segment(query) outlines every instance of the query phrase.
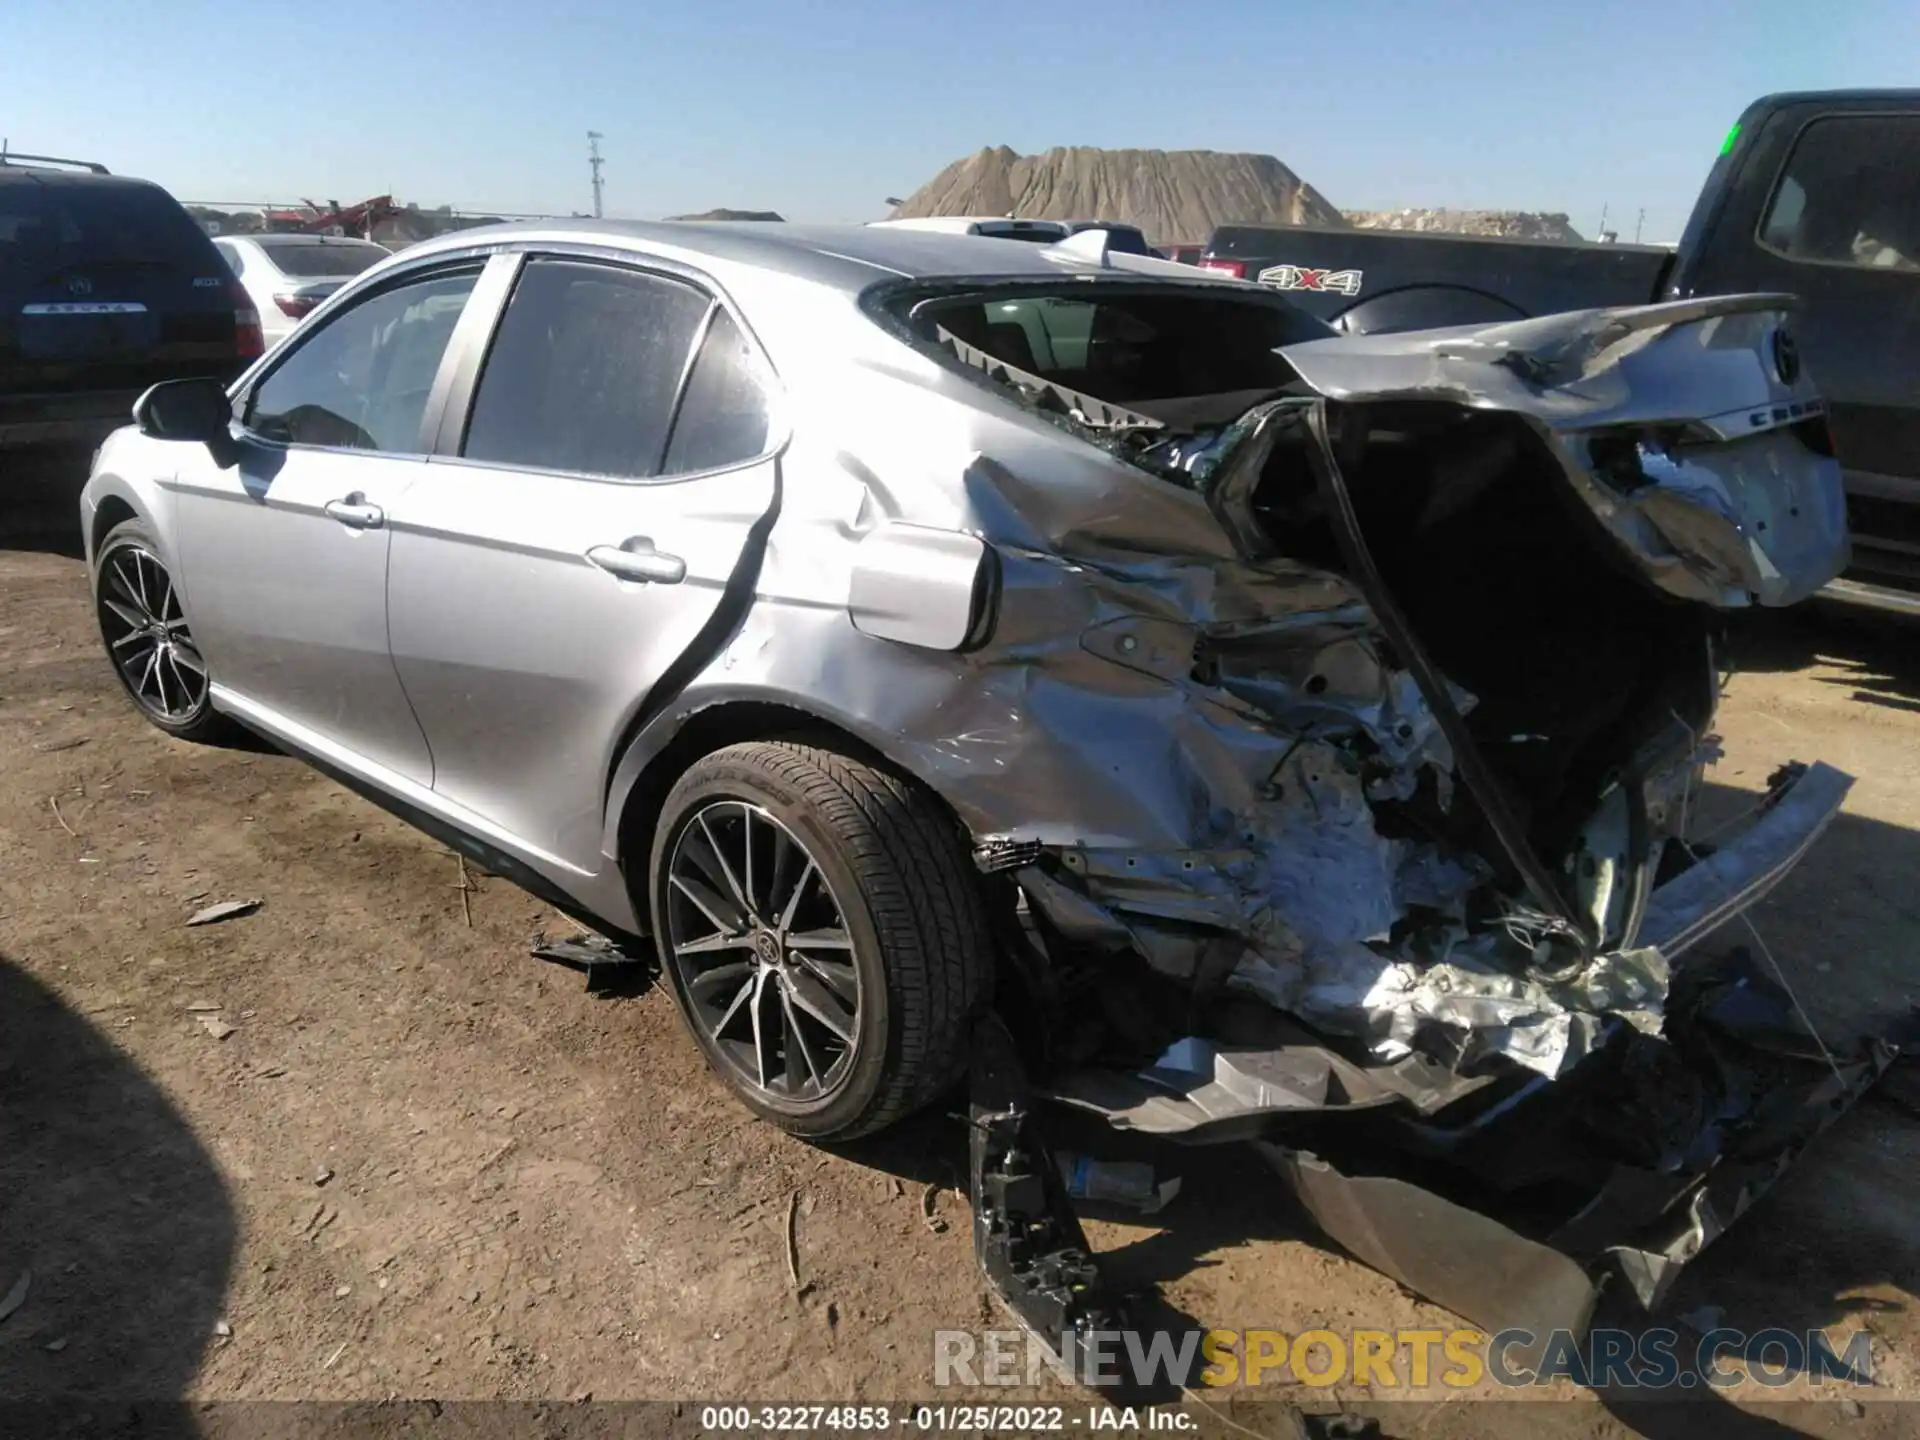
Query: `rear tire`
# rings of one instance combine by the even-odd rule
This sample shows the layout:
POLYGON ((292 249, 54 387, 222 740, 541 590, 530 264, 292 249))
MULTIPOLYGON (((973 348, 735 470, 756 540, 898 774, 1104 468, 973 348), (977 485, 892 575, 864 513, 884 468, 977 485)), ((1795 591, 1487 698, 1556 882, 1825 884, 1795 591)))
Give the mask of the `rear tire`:
POLYGON ((992 992, 993 950, 981 890, 952 818, 922 789, 867 762, 808 744, 777 741, 736 744, 697 761, 672 788, 656 829, 649 874, 654 932, 673 993, 710 1066, 750 1109, 792 1133, 820 1140, 843 1140, 884 1128, 940 1096, 964 1069, 971 1020, 992 992))
POLYGON ((101 541, 95 556, 92 579, 97 625, 115 675, 148 723, 177 738, 202 743, 220 743, 235 736, 233 723, 213 709, 210 698, 210 674, 192 639, 174 583, 151 533, 140 519, 131 519, 114 526, 101 541))

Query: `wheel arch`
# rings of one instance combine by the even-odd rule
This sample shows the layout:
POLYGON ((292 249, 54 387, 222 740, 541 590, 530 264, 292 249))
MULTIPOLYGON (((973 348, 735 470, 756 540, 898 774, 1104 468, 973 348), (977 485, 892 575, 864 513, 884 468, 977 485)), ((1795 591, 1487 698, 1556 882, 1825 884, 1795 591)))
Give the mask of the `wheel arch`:
POLYGON ((678 709, 637 736, 615 770, 602 849, 620 867, 643 923, 650 923, 645 874, 655 824, 674 784, 699 760, 731 745, 758 740, 786 739, 814 743, 898 773, 918 785, 941 806, 964 838, 970 833, 943 796, 915 775, 911 766, 843 718, 792 704, 789 697, 746 692, 708 698, 692 708, 678 709))
POLYGON ((99 501, 94 511, 85 540, 90 565, 98 555, 102 544, 110 531, 117 526, 131 520, 149 523, 138 508, 120 493, 109 493, 99 501))

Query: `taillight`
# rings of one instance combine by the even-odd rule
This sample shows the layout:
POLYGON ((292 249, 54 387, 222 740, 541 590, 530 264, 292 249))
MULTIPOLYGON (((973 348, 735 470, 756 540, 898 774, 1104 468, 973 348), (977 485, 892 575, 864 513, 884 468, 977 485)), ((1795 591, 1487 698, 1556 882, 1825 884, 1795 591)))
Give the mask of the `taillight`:
POLYGON ((234 308, 237 353, 241 359, 257 358, 266 352, 260 317, 246 292, 236 282, 229 286, 234 308))
POLYGON ((1220 258, 1208 257, 1198 260, 1198 268, 1219 272, 1243 280, 1246 276, 1246 262, 1220 258))
POLYGON ((277 294, 273 297, 276 305, 284 315, 295 318, 301 317, 313 310, 319 302, 318 297, 292 294, 277 294))

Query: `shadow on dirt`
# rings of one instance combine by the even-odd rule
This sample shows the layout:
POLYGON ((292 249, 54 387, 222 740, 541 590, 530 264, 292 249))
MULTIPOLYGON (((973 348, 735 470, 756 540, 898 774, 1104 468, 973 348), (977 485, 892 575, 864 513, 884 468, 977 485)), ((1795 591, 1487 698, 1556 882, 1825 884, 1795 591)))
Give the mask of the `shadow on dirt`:
MULTIPOLYGON (((237 1242, 235 1212, 216 1166, 185 1118, 103 1031, 8 959, 0 957, 0 1251, 0 1294, 30 1271, 24 1303, 0 1324, 0 1430, 13 1404, 52 1401, 66 1423, 77 1415, 74 1402, 168 1402, 182 1398, 214 1336, 237 1242)), ((98 1010, 103 1025, 127 1011, 114 1006, 98 1010)))
POLYGON ((1737 671, 1779 672, 1800 670, 1815 665, 1832 672, 1810 676, 1816 683, 1850 690, 1852 700, 1909 713, 1920 713, 1920 622, 1819 602, 1791 609, 1743 616, 1730 627, 1727 639, 1731 658, 1737 671))
POLYGON ((63 447, 0 454, 0 548, 34 550, 76 558, 84 554, 78 512, 79 496, 90 470, 90 452, 63 447))

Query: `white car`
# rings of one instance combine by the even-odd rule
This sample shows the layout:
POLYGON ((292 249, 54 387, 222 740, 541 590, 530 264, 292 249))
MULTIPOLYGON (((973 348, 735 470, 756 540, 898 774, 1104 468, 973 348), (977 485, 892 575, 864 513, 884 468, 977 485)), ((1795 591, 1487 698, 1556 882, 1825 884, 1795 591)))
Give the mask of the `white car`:
POLYGON ((390 255, 388 249, 376 243, 348 237, 296 234, 217 236, 213 242, 259 313, 263 338, 269 348, 290 333, 304 316, 352 278, 390 255))

